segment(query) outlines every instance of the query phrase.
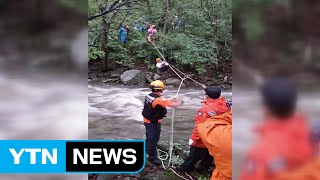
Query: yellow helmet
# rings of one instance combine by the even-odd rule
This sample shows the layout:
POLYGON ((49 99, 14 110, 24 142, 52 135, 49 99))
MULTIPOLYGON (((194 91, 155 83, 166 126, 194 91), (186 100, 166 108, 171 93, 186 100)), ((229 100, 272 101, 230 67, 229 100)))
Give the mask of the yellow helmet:
POLYGON ((154 81, 150 83, 150 87, 152 90, 159 91, 163 91, 165 87, 165 85, 162 81, 158 80, 157 80, 155 81, 154 81))

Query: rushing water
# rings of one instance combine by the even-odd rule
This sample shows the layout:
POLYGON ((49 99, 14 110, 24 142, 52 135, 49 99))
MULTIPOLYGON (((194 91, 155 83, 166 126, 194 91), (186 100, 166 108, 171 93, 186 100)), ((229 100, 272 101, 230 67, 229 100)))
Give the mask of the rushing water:
MULTIPOLYGON (((106 86, 100 87, 89 85, 88 89, 89 107, 89 139, 141 139, 145 135, 145 131, 143 123, 143 118, 141 114, 143 106, 144 97, 151 91, 147 88, 138 88, 106 86)), ((198 108, 201 106, 201 101, 203 98, 203 90, 197 89, 182 89, 177 98, 182 98, 184 102, 183 106, 175 110, 174 141, 186 145, 194 125, 194 117, 198 108)), ((167 140, 169 136, 171 123, 171 115, 172 111, 169 107, 167 118, 164 119, 162 125, 162 134, 161 132, 162 139, 167 140)), ((173 98, 177 90, 165 90, 163 94, 163 98, 173 98)), ((227 98, 231 98, 231 92, 223 92, 221 95, 227 98)))
MULTIPOLYGON (((143 107, 144 96, 149 93, 149 89, 145 88, 141 88, 118 86, 98 86, 88 85, 89 107, 89 139, 140 139, 144 137, 145 131, 143 124, 141 112, 143 107)), ((262 114, 260 98, 258 92, 252 89, 238 88, 233 88, 233 154, 233 166, 234 180, 238 176, 244 154, 253 144, 256 140, 255 136, 252 132, 252 128, 262 120, 262 114)), ((201 105, 201 101, 203 98, 203 91, 200 89, 182 89, 178 96, 184 100, 184 105, 175 111, 174 142, 185 144, 184 148, 188 147, 187 142, 192 130, 194 124, 193 120, 197 110, 201 105)), ((307 117, 311 122, 317 119, 318 110, 320 107, 320 101, 316 93, 309 92, 300 94, 299 108, 307 117)), ((170 127, 171 123, 171 110, 169 110, 168 117, 163 120, 162 128, 161 139, 169 140, 170 127)), ((175 95, 176 90, 165 90, 164 97, 169 98, 175 95)), ((223 92, 224 98, 231 98, 232 92, 223 92)))
MULTIPOLYGON (((0 97, 0 139, 87 139, 87 87, 84 81, 79 80, 79 78, 71 78, 69 74, 54 77, 47 74, 41 74, 31 73, 20 75, 0 72, 0 86, 1 90, 0 97)), ((88 179, 86 175, 30 175, 0 175, 0 179, 11 180, 19 179, 28 180, 40 180, 44 179, 65 180, 83 180, 88 179)))

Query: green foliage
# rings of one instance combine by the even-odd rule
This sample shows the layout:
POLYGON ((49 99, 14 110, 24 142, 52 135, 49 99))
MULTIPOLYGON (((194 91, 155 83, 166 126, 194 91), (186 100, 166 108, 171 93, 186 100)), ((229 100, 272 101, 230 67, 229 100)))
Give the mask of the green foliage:
MULTIPOLYGON (((181 68, 191 67, 200 75, 206 73, 206 64, 219 63, 222 61, 230 61, 232 53, 231 47, 232 41, 232 0, 211 0, 207 1, 197 0, 171 1, 169 10, 166 14, 166 0, 144 0, 129 6, 125 6, 121 9, 130 9, 128 10, 121 10, 110 13, 102 17, 89 21, 89 42, 92 42, 93 38, 99 33, 103 25, 102 18, 111 23, 108 34, 108 55, 109 59, 115 61, 116 63, 125 65, 134 63, 141 60, 145 64, 148 69, 155 69, 154 62, 155 58, 161 57, 151 44, 146 43, 147 33, 132 29, 138 25, 145 25, 146 22, 156 25, 158 31, 157 36, 156 45, 168 61, 176 64, 181 68), (117 29, 121 23, 130 27, 129 39, 127 45, 120 45, 117 29), (179 29, 173 31, 171 23, 175 15, 180 17, 181 23, 179 29), (218 49, 217 42, 224 42, 230 46, 223 46, 223 56, 217 56, 218 49), (167 21, 167 31, 164 33, 164 25, 167 21), (212 6, 216 8, 209 8, 212 6)), ((106 1, 100 0, 89 0, 88 14, 91 16, 100 12, 100 7, 106 7, 111 4, 113 0, 106 1)), ((97 47, 107 42, 97 41, 97 47)))
POLYGON ((129 51, 124 47, 119 43, 121 42, 116 41, 112 41, 112 42, 108 44, 108 48, 110 49, 109 54, 109 58, 116 61, 117 63, 122 65, 127 66, 131 64, 133 64, 133 59, 128 55, 129 51))
POLYGON ((209 180, 209 178, 205 177, 199 177, 198 180, 209 180))
POLYGON ((66 6, 69 7, 82 14, 86 14, 88 10, 88 1, 84 0, 60 0, 61 3, 66 6))
POLYGON ((277 5, 284 5, 288 2, 287 1, 275 0, 250 0, 245 1, 241 0, 233 0, 232 2, 234 14, 236 15, 239 14, 240 16, 241 21, 241 25, 245 32, 247 40, 251 41, 259 39, 264 33, 265 29, 262 18, 263 8, 272 6, 277 5))
POLYGON ((259 14, 255 12, 250 12, 252 13, 244 14, 243 19, 243 23, 242 25, 245 30, 246 36, 248 40, 254 40, 258 38, 264 33, 264 28, 261 19, 260 14, 259 14))
POLYGON ((105 52, 104 52, 98 48, 94 47, 91 47, 89 46, 88 54, 89 58, 89 60, 101 58, 104 56, 105 56, 105 52))
POLYGON ((173 166, 177 166, 182 164, 184 161, 179 155, 172 155, 171 159, 171 163, 173 166))

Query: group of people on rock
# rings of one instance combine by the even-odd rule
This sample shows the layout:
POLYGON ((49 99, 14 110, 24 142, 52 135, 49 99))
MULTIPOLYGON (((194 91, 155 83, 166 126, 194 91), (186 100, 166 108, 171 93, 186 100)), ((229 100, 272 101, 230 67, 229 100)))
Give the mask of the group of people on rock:
MULTIPOLYGON (((314 125, 311 129, 307 124, 307 120, 298 111, 296 107, 297 101, 297 91, 295 86, 286 79, 282 78, 275 78, 266 82, 261 88, 262 101, 264 110, 264 120, 255 131, 261 136, 258 142, 248 153, 245 158, 241 171, 240 180, 287 180, 285 179, 298 180, 304 179, 313 180, 320 180, 320 124, 314 125)), ((221 97, 221 91, 220 87, 210 86, 204 89, 205 97, 202 102, 202 106, 197 112, 194 121, 194 126, 189 140, 190 152, 188 156, 182 164, 176 168, 180 172, 189 172, 195 170, 199 172, 208 172, 214 161, 215 169, 211 175, 211 180, 232 180, 232 100, 227 101, 221 97), (195 169, 195 164, 200 162, 198 168, 195 169)), ((146 96, 142 114, 144 118, 144 123, 146 131, 148 160, 155 165, 162 165, 161 161, 158 157, 157 150, 157 144, 160 138, 161 126, 161 122, 167 113, 167 107, 177 108, 184 104, 182 99, 174 99, 164 100, 161 95, 165 89, 165 83, 157 79, 150 84, 151 93, 146 96)))

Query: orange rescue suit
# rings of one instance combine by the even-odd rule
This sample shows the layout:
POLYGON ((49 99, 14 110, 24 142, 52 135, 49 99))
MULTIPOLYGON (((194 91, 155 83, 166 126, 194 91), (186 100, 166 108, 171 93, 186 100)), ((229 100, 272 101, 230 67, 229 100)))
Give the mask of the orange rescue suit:
POLYGON ((216 168, 212 174, 211 180, 232 180, 232 114, 230 111, 219 115, 208 118, 205 122, 198 125, 198 131, 201 138, 203 142, 208 149, 210 154, 214 157, 214 160, 216 168))
POLYGON ((193 141, 192 146, 195 146, 201 148, 206 148, 204 144, 200 138, 197 127, 199 123, 203 123, 207 118, 229 111, 229 109, 226 105, 224 98, 219 97, 221 98, 215 99, 210 99, 203 101, 204 105, 199 109, 195 118, 195 123, 193 131, 190 137, 194 142, 193 141))
POLYGON ((276 180, 316 180, 320 180, 320 157, 318 157, 311 161, 296 169, 291 169, 284 172, 278 175, 273 179, 276 180))
POLYGON ((272 180, 277 175, 279 175, 289 169, 298 167, 312 159, 314 154, 314 150, 310 140, 308 127, 305 118, 302 116, 297 114, 287 119, 266 119, 263 124, 256 129, 260 136, 258 142, 248 154, 245 158, 245 163, 241 172, 240 180, 272 180))

